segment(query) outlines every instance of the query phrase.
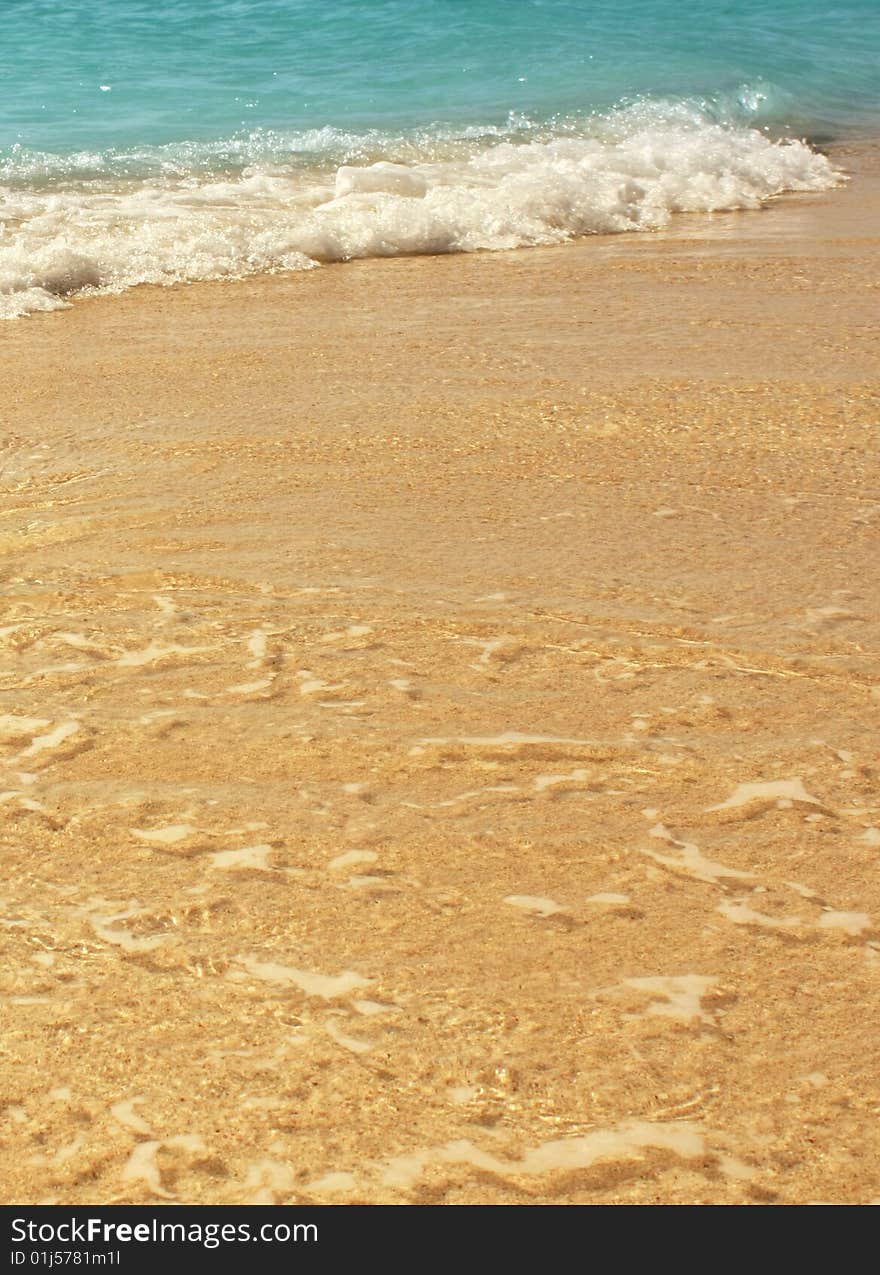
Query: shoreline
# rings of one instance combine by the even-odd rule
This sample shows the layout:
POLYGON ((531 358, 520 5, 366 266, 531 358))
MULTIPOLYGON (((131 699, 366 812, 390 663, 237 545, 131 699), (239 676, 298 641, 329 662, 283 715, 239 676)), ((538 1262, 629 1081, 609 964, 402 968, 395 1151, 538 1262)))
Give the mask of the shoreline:
MULTIPOLYGON (((342 167, 336 172, 337 196, 330 197, 325 182, 300 191, 301 206, 296 212, 289 183, 271 186, 274 211, 269 217, 266 188, 250 189, 244 169, 233 188, 218 178, 206 179, 198 197, 135 186, 128 194, 135 207, 127 209, 124 194, 59 189, 57 208, 46 205, 47 191, 17 215, 12 191, 5 216, 12 227, 22 215, 23 225, 3 252, 0 322, 66 308, 93 297, 121 295, 132 289, 185 286, 200 282, 240 282, 299 273, 357 261, 521 250, 525 247, 562 246, 584 240, 677 233, 677 222, 729 214, 674 211, 689 201, 695 208, 759 200, 759 207, 735 210, 757 212, 801 192, 826 193, 831 176, 827 151, 793 139, 780 148, 756 129, 740 134, 710 128, 711 152, 695 167, 682 136, 672 130, 665 143, 672 157, 684 146, 669 186, 670 173, 622 145, 613 151, 618 169, 583 177, 575 195, 550 159, 566 168, 571 156, 551 154, 552 143, 516 148, 527 157, 530 197, 517 187, 515 165, 506 172, 510 187, 496 173, 481 196, 481 183, 460 173, 444 196, 443 164, 429 181, 421 169, 393 164, 342 167), (139 200, 159 199, 160 213, 135 211, 139 200), (416 194, 419 198, 382 202, 387 194, 416 194), (544 183, 546 205, 533 203, 544 183), (216 199, 224 213, 217 219, 211 210, 216 199), (106 200, 115 201, 113 217, 106 200)), ((876 166, 876 143, 856 142, 839 152, 876 166)))
POLYGON ((0 1061, 13 1166, 2 1188, 10 1201, 173 1203, 873 1202, 880 1198, 875 1031, 880 988, 880 817, 876 795, 880 629, 876 299, 880 266, 880 166, 873 146, 853 156, 860 177, 832 193, 784 197, 757 213, 680 216, 663 232, 595 237, 537 251, 375 259, 298 274, 129 291, 0 328, 7 415, 0 501, 0 814, 8 874, 0 990, 15 1051, 0 1061))

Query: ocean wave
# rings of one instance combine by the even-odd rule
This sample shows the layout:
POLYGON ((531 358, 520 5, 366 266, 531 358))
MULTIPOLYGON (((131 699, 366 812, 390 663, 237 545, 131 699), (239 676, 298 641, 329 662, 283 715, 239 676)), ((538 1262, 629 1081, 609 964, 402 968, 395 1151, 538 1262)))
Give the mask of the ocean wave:
POLYGON ((828 159, 798 140, 774 141, 755 129, 716 122, 708 111, 688 103, 636 104, 591 121, 589 131, 567 120, 538 125, 517 118, 502 129, 472 128, 393 139, 323 130, 283 141, 263 137, 239 148, 235 165, 229 142, 215 144, 216 171, 205 171, 203 152, 197 169, 181 144, 132 178, 101 156, 70 157, 78 178, 43 180, 35 167, 30 184, 17 177, 0 191, 0 318, 65 307, 73 293, 118 292, 142 283, 167 284, 314 268, 322 263, 369 257, 462 252, 557 244, 582 235, 659 229, 676 213, 756 208, 783 191, 823 191, 841 180, 828 159))

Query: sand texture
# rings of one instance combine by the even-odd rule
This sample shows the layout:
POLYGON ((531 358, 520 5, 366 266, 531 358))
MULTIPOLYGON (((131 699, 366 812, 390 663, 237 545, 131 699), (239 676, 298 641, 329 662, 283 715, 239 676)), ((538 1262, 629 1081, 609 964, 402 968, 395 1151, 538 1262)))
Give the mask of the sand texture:
POLYGON ((791 197, 760 213, 677 219, 670 232, 507 254, 368 262, 237 284, 141 290, 2 327, 0 704, 0 1128, 5 1202, 865 1202, 880 1197, 880 930, 878 338, 880 199, 873 155, 850 153, 858 178, 832 195, 791 197))

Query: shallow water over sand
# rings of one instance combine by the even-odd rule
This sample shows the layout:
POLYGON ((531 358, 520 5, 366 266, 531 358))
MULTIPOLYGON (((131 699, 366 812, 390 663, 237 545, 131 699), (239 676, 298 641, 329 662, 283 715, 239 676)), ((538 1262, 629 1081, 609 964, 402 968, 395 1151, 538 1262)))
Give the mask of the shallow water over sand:
POLYGON ((10 331, 0 356, 11 405, 0 500, 0 816, 6 866, 0 917, 0 988, 9 1053, 0 1059, 3 1134, 12 1151, 5 1189, 17 1201, 778 1201, 876 1198, 876 1007, 880 974, 877 760, 876 331, 872 319, 878 248, 863 211, 874 186, 767 212, 743 233, 734 219, 629 247, 593 245, 495 257, 366 263, 312 277, 100 300, 10 331))

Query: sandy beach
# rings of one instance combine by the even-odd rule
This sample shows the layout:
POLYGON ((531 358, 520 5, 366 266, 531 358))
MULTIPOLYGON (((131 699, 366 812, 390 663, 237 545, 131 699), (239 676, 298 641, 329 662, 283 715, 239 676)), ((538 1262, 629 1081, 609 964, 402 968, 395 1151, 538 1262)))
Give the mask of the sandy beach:
POLYGON ((132 290, 0 327, 3 427, 0 443, 0 817, 3 843, 0 1084, 5 1199, 20 1202, 632 1203, 863 1202, 880 1199, 880 790, 878 389, 880 249, 880 151, 854 145, 836 156, 855 176, 837 192, 783 197, 761 212, 676 217, 662 234, 599 236, 554 249, 358 262, 243 282, 132 290))

